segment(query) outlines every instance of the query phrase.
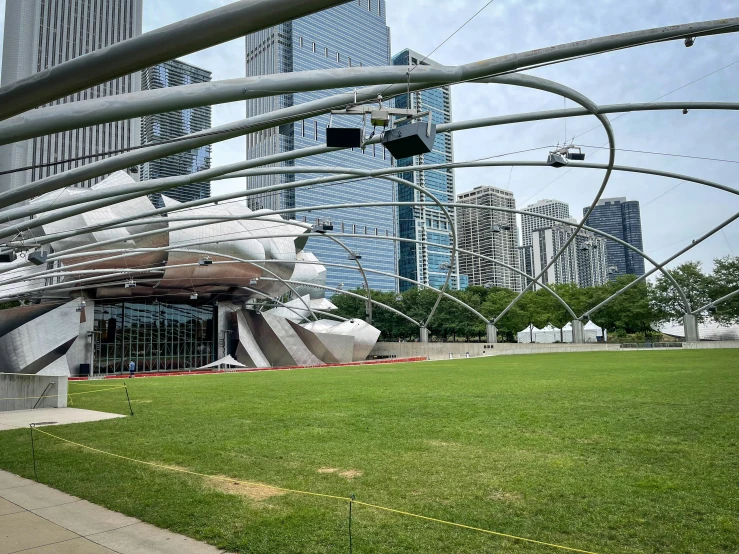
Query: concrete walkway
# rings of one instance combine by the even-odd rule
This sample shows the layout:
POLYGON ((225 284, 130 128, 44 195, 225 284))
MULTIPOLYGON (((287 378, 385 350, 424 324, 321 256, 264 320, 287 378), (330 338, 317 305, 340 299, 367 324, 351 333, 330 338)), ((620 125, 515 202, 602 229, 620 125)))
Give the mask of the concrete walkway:
POLYGON ((222 552, 216 548, 189 538, 163 530, 135 519, 106 509, 38 483, 0 470, 0 554, 22 553, 27 554, 103 554, 107 553, 132 554, 214 554, 222 552))
POLYGON ((0 431, 11 429, 24 428, 28 429, 30 423, 59 424, 68 424, 104 420, 108 419, 126 417, 125 415, 97 411, 84 409, 72 408, 43 408, 32 410, 20 410, 0 412, 0 431))

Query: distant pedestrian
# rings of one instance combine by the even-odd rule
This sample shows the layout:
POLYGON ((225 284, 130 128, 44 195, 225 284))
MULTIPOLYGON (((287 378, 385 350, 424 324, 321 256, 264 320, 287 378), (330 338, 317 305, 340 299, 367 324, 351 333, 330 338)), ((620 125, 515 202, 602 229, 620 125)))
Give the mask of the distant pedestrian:
POLYGON ((136 369, 136 365, 134 361, 132 359, 129 363, 129 378, 132 378, 134 375, 136 369))

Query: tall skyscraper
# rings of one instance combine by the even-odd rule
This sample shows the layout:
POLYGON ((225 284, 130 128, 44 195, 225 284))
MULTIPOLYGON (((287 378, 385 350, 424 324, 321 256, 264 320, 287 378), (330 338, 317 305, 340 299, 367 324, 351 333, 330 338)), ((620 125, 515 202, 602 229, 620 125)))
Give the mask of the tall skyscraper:
MULTIPOLYGON (((345 4, 246 36, 246 76, 255 76, 286 72, 364 66, 386 66, 390 60, 390 44, 384 0, 364 0, 345 4)), ((304 208, 335 203, 386 202, 395 200, 394 186, 390 181, 379 179, 364 179, 321 186, 297 188, 250 197, 249 207, 294 210, 282 216, 312 223, 318 218, 332 220, 335 232, 352 233, 357 237, 342 238, 350 249, 359 253, 363 267, 394 274, 396 270, 396 248, 393 241, 362 236, 395 236, 395 209, 387 207, 340 209, 311 212, 304 208)), ((247 159, 325 144, 329 115, 322 115, 247 135, 247 159)), ((381 145, 373 145, 365 149, 345 150, 284 162, 289 167, 332 166, 372 170, 390 167, 392 158, 381 145)), ((364 282, 356 269, 331 267, 330 263, 354 265, 344 249, 326 237, 310 239, 310 248, 327 266, 327 282, 329 286, 359 287, 364 282)), ((273 97, 247 100, 247 117, 255 116, 349 90, 338 90, 280 94, 273 97)), ((314 178, 316 174, 299 174, 247 178, 247 189, 314 178)), ((396 290, 396 280, 390 276, 367 273, 371 288, 383 290, 396 290)), ((361 119, 355 116, 333 116, 332 125, 338 127, 361 127, 361 119)))
MULTIPOLYGON (((540 214, 567 220, 571 219, 568 204, 559 200, 543 199, 523 209, 523 211, 533 214, 540 214)), ((522 233, 521 240, 522 246, 529 246, 533 243, 532 233, 535 229, 553 226, 553 221, 531 215, 522 215, 521 220, 522 233)))
MULTIPOLYGON (((443 286, 448 270, 451 257, 449 248, 440 248, 433 245, 451 246, 453 242, 447 219, 438 207, 399 207, 397 228, 400 237, 425 241, 421 244, 405 242, 398 243, 398 271, 400 275, 437 288, 443 286)), ((395 98, 396 107, 430 111, 434 124, 451 123, 451 87, 445 86, 434 89, 419 91, 401 95, 395 98)), ((409 172, 398 174, 401 178, 416 183, 445 203, 455 198, 455 188, 453 168, 420 172, 409 172)), ((432 151, 426 154, 397 160, 398 167, 426 164, 453 163, 452 133, 439 133, 436 137, 432 151)), ((392 64, 409 67, 419 65, 439 66, 439 64, 409 49, 405 49, 393 57, 392 64)), ((397 197, 399 202, 423 202, 420 192, 405 185, 397 184, 397 197)), ((465 288, 465 279, 459 279, 459 258, 454 263, 454 271, 451 282, 451 289, 465 288)), ((401 291, 416 286, 408 282, 400 281, 399 286, 401 291)), ((450 215, 454 218, 454 209, 449 209, 450 215)))
MULTIPOLYGON (((142 26, 142 0, 6 0, 1 86, 6 85, 82 55, 141 34, 142 26)), ((97 125, 22 141, 0 147, 0 171, 42 164, 135 146, 140 143, 140 121, 136 119, 97 125)), ((140 90, 140 73, 133 73, 53 101, 53 105, 131 92, 140 90)), ((95 161, 96 157, 0 175, 0 192, 95 161)), ((76 185, 88 187, 104 178, 99 177, 76 185)))
MULTIPOLYGON (((164 113, 148 115, 142 118, 141 144, 154 144, 211 128, 211 106, 203 106, 164 113)), ((147 180, 189 174, 210 168, 211 160, 211 144, 141 164, 141 180, 147 180)), ((149 90, 207 82, 211 81, 211 72, 179 60, 170 60, 142 70, 142 90, 149 90)), ((164 195, 182 202, 210 197, 210 182, 199 182, 178 187, 166 191, 164 195)), ((160 194, 151 195, 152 200, 158 207, 162 207, 160 194)))
MULTIPOLYGON (((515 214, 498 211, 469 208, 458 208, 457 214, 458 245, 462 249, 489 257, 513 267, 519 267, 518 250, 518 231, 515 214)), ((498 264, 467 254, 459 254, 459 270, 461 275, 466 275, 470 286, 492 286, 512 289, 517 291, 521 290, 521 279, 517 273, 498 264)), ((511 191, 489 186, 479 186, 468 192, 459 194, 456 199, 459 203, 515 209, 515 198, 511 191)))
MULTIPOLYGON (((542 282, 547 285, 564 284, 575 284, 582 287, 602 285, 608 280, 605 251, 606 251, 605 240, 589 231, 581 230, 572 242, 565 248, 563 252, 541 277, 542 282)), ((571 237, 576 228, 571 225, 554 223, 550 222, 547 226, 535 229, 531 232, 532 244, 524 247, 531 254, 527 254, 527 262, 531 265, 525 269, 528 274, 534 276, 539 274, 571 237)), ((540 287, 534 285, 535 290, 540 287)))
MULTIPOLYGON (((618 198, 602 198, 596 206, 587 221, 587 225, 612 235, 643 251, 643 244, 639 201, 628 201, 623 197, 618 198)), ((636 253, 612 240, 607 240, 607 262, 609 269, 609 275, 612 280, 621 275, 643 275, 645 271, 643 258, 636 253)), ((583 208, 583 214, 587 213, 587 208, 583 208)))

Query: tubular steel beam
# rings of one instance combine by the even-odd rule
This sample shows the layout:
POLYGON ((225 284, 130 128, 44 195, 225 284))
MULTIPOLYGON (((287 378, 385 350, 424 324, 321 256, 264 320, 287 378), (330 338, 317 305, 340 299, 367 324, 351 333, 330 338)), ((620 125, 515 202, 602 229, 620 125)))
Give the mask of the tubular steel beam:
POLYGON ((228 41, 265 28, 347 2, 347 0, 241 0, 166 26, 73 59, 0 88, 0 119, 4 119, 70 94, 138 70, 228 41))
POLYGON ((591 314, 607 304, 615 298, 645 279, 657 271, 662 269, 666 265, 719 231, 734 221, 739 218, 739 212, 738 212, 703 235, 699 238, 694 240, 687 246, 676 253, 660 264, 656 266, 651 270, 642 275, 594 307, 585 312, 581 317, 590 316, 591 314))
MULTIPOLYGON (((372 203, 337 205, 311 206, 305 207, 306 210, 316 211, 354 207, 403 206, 416 206, 424 204, 420 202, 396 202, 392 203, 372 203)), ((255 219, 261 219, 265 214, 255 214, 251 216, 233 216, 229 218, 218 216, 203 216, 192 218, 167 217, 168 222, 188 221, 195 220, 199 222, 215 220, 220 221, 255 219)), ((640 255, 652 264, 658 266, 657 262, 645 253, 622 239, 586 225, 584 229, 616 242, 640 255)), ((70 232, 42 237, 38 242, 43 244, 82 232, 86 232, 123 225, 124 223, 116 222, 108 225, 103 224, 70 232)), ((472 208, 524 215, 529 212, 514 209, 490 206, 484 206, 455 203, 443 203, 446 208, 472 208)), ((165 229, 133 234, 130 238, 138 238, 201 225, 206 223, 196 223, 171 227, 165 229)), ((117 243, 120 239, 110 239, 85 247, 75 247, 64 252, 69 253, 80 251, 86 251, 90 248, 117 243)), ((681 295, 685 293, 666 269, 659 269, 673 284, 681 295)), ((564 224, 571 225, 569 221, 546 215, 539 215, 544 219, 564 224)), ((270 212, 278 215, 292 213, 293 208, 270 212)), ((0 273, 6 272, 21 266, 21 263, 8 268, 0 268, 0 273)), ((59 258, 61 254, 52 254, 48 257, 49 261, 59 258)), ((156 220, 137 220, 141 224, 156 222, 156 220)), ((488 164, 505 165, 505 162, 487 162, 488 164)), ((311 168, 307 171, 322 171, 322 168, 311 168)), ((301 186, 301 181, 293 182, 293 186, 301 186)), ((405 170, 424 166, 408 166, 405 170)), ((178 206, 168 208, 168 211, 174 211, 178 206)), ((521 272, 522 275, 530 279, 533 277, 521 272)), ((543 285, 539 280, 535 280, 535 284, 543 285)), ((124 224, 129 225, 130 221, 126 219, 124 224)), ((280 171, 277 167, 273 171, 280 171)), ((356 235, 363 238, 365 235, 356 235)), ((243 196, 244 192, 237 195, 243 196)))
POLYGON ((691 315, 697 315, 708 308, 715 305, 723 302, 739 294, 739 289, 736 290, 705 305, 693 311, 691 315))
MULTIPOLYGON (((583 95, 565 86, 550 82, 545 84, 541 83, 536 87, 566 97, 587 109, 600 121, 604 128, 608 137, 609 147, 609 158, 605 174, 596 195, 580 223, 575 226, 575 230, 562 246, 535 277, 539 280, 565 251, 574 240, 585 224, 604 192, 610 178, 615 160, 615 138, 612 127, 607 117, 599 113, 597 105, 583 95)), ((491 322, 494 325, 518 302, 533 284, 533 279, 491 322)), ((510 84, 517 84, 515 79, 510 84)), ((523 77, 514 75, 508 77, 523 77)))
MULTIPOLYGON (((151 146, 70 170, 0 194, 0 209, 53 190, 141 163, 222 140, 272 127, 278 124, 298 120, 309 114, 320 114, 341 106, 357 102, 374 100, 378 93, 389 97, 407 90, 430 88, 422 84, 363 88, 354 94, 337 95, 280 110, 184 137, 178 142, 151 146)), ((460 66, 456 69, 461 73, 460 78, 453 82, 476 80, 502 73, 520 70, 543 63, 554 63, 574 57, 690 36, 736 32, 739 28, 739 17, 676 26, 651 29, 581 41, 494 58, 460 66)), ((442 83, 436 82, 431 88, 442 83)))

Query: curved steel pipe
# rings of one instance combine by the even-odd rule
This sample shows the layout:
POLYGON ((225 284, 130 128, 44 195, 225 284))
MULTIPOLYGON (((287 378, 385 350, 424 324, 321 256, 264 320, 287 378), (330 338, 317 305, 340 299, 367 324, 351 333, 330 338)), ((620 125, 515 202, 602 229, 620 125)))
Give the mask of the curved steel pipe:
MULTIPOLYGON (((255 214, 251 216, 233 216, 229 218, 225 218, 218 216, 205 216, 189 218, 172 218, 171 221, 196 221, 196 223, 133 234, 130 238, 139 238, 167 232, 184 228, 195 227, 207 224, 202 221, 213 222, 264 218, 265 214, 255 214)), ((419 206, 421 202, 392 202, 390 203, 372 203, 337 205, 311 206, 305 208, 306 210, 315 211, 356 207, 391 206, 419 206)), ((655 266, 659 265, 655 260, 642 251, 625 241, 598 229, 584 225, 584 229, 616 242, 640 255, 655 266)), ((491 206, 485 206, 456 203, 444 203, 446 207, 455 208, 478 209, 525 215, 531 215, 527 211, 491 206)), ((120 242, 117 238, 86 247, 76 247, 63 252, 49 255, 48 260, 58 259, 66 253, 81 251, 87 252, 90 248, 120 242)), ((551 216, 541 214, 537 214, 537 216, 550 221, 570 225, 569 221, 551 216)), ((661 272, 670 280, 679 292, 683 290, 668 271, 660 267, 661 272)), ((42 239, 51 242, 69 234, 65 232, 62 237, 51 235, 42 239)), ((293 212, 292 208, 270 212, 273 214, 283 214, 293 212)), ((148 224, 153 220, 138 220, 138 224, 148 224)), ((368 238, 368 236, 347 234, 351 236, 368 238)), ((91 230, 89 228, 76 231, 75 233, 91 230)), ((0 269, 0 273, 13 270, 9 268, 4 270, 0 269)), ((289 224, 297 224, 300 222, 285 221, 289 224)), ((540 281, 535 280, 535 284, 543 285, 540 281)), ((125 223, 128 225, 137 223, 135 221, 125 223)), ((521 271, 522 276, 532 278, 521 271)))
POLYGON ((146 33, 78 57, 0 88, 0 119, 4 119, 67 95, 126 74, 212 46, 343 3, 348 0, 241 0, 146 33))
MULTIPOLYGON (((378 93, 388 97, 409 90, 418 90, 438 86, 443 83, 437 82, 432 87, 416 84, 366 88, 351 94, 337 95, 240 121, 204 132, 185 136, 176 143, 151 146, 70 170, 55 176, 45 178, 23 187, 0 194, 0 208, 88 179, 158 158, 259 130, 273 127, 278 123, 298 120, 309 114, 325 113, 331 109, 352 103, 374 100, 378 93), (219 133, 214 140, 214 132, 219 133)), ((690 36, 736 32, 739 28, 739 18, 735 18, 651 29, 581 41, 499 57, 459 66, 460 80, 475 80, 505 72, 516 71, 542 63, 553 63, 577 56, 586 55, 690 36)), ((63 68, 71 61, 52 69, 63 68)), ((7 112, 6 117, 19 112, 7 112)), ((0 100, 4 90, 0 88, 0 100)))
MULTIPOLYGON (((656 266, 651 270, 642 275, 594 307, 584 313, 581 318, 588 316, 610 302, 612 300, 648 277, 657 271, 662 269, 666 265, 711 236, 734 221, 739 218, 739 213, 735 214, 699 238, 692 241, 692 243, 679 251, 660 264, 656 266)), ((692 313, 691 310, 686 313, 692 313)))

